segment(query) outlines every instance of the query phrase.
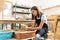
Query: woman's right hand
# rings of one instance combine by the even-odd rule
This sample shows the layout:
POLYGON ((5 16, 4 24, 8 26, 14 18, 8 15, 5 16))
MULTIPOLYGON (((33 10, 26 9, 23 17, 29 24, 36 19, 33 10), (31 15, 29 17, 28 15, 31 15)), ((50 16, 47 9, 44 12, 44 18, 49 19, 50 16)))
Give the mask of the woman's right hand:
POLYGON ((27 30, 29 30, 29 27, 27 26, 24 28, 27 30))

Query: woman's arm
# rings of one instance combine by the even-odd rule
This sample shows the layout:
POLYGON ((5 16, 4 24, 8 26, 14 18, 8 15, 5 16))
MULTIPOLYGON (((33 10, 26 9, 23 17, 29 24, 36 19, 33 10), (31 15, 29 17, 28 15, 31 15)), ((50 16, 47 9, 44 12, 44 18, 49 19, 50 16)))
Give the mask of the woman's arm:
POLYGON ((44 22, 44 20, 41 20, 41 22, 39 26, 37 27, 28 27, 29 30, 38 30, 42 29, 44 22))
POLYGON ((39 26, 40 27, 36 27, 36 30, 38 30, 42 29, 44 22, 44 20, 41 20, 41 22, 39 26))
POLYGON ((45 22, 46 23, 47 23, 47 19, 45 15, 42 15, 41 18, 41 22, 39 26, 40 27, 35 28, 38 30, 42 29, 42 28, 45 22))

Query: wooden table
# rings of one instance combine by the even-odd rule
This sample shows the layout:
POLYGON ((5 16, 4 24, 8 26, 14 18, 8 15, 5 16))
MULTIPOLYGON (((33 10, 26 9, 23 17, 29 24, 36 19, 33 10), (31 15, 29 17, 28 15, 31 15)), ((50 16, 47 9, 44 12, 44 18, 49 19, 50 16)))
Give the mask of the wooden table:
POLYGON ((35 21, 33 20, 0 20, 0 24, 4 24, 15 23, 20 23, 18 24, 23 23, 27 23, 35 21))
POLYGON ((22 23, 27 24, 35 21, 33 20, 0 20, 0 24, 2 24, 2 28, 3 30, 3 25, 6 24, 6 25, 9 24, 17 24, 15 23, 22 24, 22 23))
POLYGON ((56 19, 56 26, 55 31, 57 31, 58 20, 59 22, 60 20, 60 15, 52 15, 47 17, 48 21, 49 21, 53 20, 54 21, 53 19, 56 19), (54 18, 54 16, 55 16, 55 17, 54 18))
POLYGON ((57 16, 56 28, 56 32, 57 31, 57 27, 58 23, 60 20, 60 15, 51 15, 53 16, 57 16))
POLYGON ((60 20, 60 15, 51 15, 53 16, 49 16, 47 17, 49 22, 50 21, 52 20, 54 21, 53 25, 55 26, 53 26, 54 34, 54 40, 55 40, 56 37, 57 25, 60 20), (54 20, 53 20, 53 19, 54 19, 54 20))

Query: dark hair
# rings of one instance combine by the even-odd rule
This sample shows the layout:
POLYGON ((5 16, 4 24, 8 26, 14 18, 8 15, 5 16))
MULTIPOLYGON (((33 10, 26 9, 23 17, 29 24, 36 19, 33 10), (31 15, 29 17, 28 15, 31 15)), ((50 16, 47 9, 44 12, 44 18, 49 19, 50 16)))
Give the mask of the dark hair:
MULTIPOLYGON (((37 12, 37 16, 35 17, 41 17, 42 16, 42 12, 39 12, 38 8, 35 6, 34 6, 30 9, 32 10, 36 10, 37 12)), ((32 19, 34 19, 35 18, 33 14, 32 15, 32 19)))

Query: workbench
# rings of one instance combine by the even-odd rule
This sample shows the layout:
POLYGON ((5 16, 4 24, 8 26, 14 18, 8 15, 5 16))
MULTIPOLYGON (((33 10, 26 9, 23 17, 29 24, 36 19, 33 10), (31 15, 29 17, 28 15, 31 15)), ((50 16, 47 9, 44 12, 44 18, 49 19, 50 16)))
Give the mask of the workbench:
MULTIPOLYGON (((13 31, 15 34, 15 38, 18 39, 29 39, 35 37, 35 32, 37 31, 22 31, 16 32, 18 31, 13 31)), ((34 20, 0 20, 0 24, 4 24, 2 25, 7 24, 13 24, 18 23, 19 24, 24 23, 28 24, 29 23, 34 22, 34 20)))

